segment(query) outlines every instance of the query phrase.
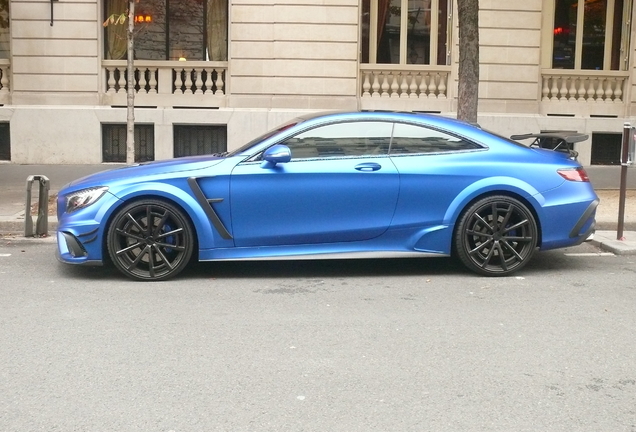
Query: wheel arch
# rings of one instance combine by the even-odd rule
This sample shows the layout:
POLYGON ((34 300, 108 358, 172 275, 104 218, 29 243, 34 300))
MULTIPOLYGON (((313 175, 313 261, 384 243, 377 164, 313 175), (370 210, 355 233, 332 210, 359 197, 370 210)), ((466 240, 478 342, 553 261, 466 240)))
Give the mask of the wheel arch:
MULTIPOLYGON (((506 177, 507 178, 493 178, 488 180, 498 180, 486 183, 481 182, 475 183, 460 193, 456 197, 448 208, 444 218, 444 222, 453 226, 451 238, 455 238, 457 228, 457 223, 468 209, 476 202, 486 197, 500 195, 507 196, 517 199, 527 207, 534 217, 537 228, 538 242, 537 246, 541 246, 542 240, 542 207, 543 197, 535 188, 528 184, 515 179, 506 177)), ((453 244, 451 250, 455 249, 453 244)))
POLYGON ((145 184, 143 189, 134 189, 128 190, 124 193, 121 192, 117 194, 118 200, 117 204, 109 208, 107 216, 105 214, 103 229, 104 234, 101 241, 102 255, 104 258, 108 258, 107 247, 108 238, 107 233, 115 215, 124 207, 134 202, 146 199, 150 199, 162 201, 172 205, 181 211, 188 222, 194 234, 194 247, 192 258, 198 260, 200 244, 212 244, 214 239, 211 231, 205 232, 198 227, 209 225, 209 221, 205 214, 196 201, 188 195, 184 193, 182 189, 160 183, 149 185, 154 188, 152 193, 148 192, 148 184, 145 184))

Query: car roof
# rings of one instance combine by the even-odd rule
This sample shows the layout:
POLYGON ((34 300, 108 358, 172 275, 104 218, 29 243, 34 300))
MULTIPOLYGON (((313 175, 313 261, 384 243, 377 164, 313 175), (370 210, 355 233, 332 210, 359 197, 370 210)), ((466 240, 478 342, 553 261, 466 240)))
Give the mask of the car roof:
POLYGON ((424 121, 430 124, 448 128, 461 127, 468 127, 481 129, 479 125, 467 122, 450 117, 443 116, 440 114, 417 112, 400 111, 378 110, 363 110, 359 111, 324 111, 305 114, 296 118, 302 122, 314 120, 324 120, 331 119, 336 120, 340 119, 344 120, 369 119, 380 119, 392 121, 410 121, 415 120, 424 121))

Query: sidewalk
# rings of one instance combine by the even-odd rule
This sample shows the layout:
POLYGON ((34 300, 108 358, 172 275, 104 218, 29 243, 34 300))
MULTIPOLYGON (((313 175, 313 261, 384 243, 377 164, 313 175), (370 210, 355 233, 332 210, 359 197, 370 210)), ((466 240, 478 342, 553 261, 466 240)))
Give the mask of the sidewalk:
MULTIPOLYGON (((44 175, 50 180, 49 196, 53 197, 66 184, 81 177, 94 173, 123 166, 119 164, 79 165, 20 165, 0 162, 0 236, 9 234, 13 237, 20 237, 24 236, 26 196, 26 179, 32 175, 44 175)), ((636 167, 628 169, 628 187, 626 198, 624 225, 624 240, 617 240, 617 227, 619 202, 620 166, 585 167, 601 200, 596 214, 597 230, 593 243, 605 250, 618 254, 636 254, 636 167)), ((57 227, 57 219, 55 215, 55 202, 50 207, 48 219, 49 236, 53 235, 57 227)), ((32 184, 32 204, 38 203, 39 181, 32 184)), ((32 215, 34 226, 38 215, 32 215)))

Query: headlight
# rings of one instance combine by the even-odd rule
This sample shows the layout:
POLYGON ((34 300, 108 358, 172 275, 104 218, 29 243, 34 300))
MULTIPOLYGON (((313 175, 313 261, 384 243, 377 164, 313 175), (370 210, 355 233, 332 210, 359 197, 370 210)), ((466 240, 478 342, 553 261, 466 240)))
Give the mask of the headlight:
POLYGON ((87 207, 91 205, 101 198, 108 189, 108 187, 95 187, 93 188, 83 189, 66 196, 66 213, 71 213, 77 210, 87 207))

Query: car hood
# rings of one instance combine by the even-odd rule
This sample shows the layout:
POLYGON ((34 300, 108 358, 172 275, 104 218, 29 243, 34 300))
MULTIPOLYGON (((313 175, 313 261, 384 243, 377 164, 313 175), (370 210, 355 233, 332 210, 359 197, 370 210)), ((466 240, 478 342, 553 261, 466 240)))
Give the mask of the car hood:
POLYGON ((203 156, 188 157, 143 163, 104 171, 86 176, 73 181, 63 187, 62 190, 71 189, 75 190, 119 182, 126 182, 133 178, 142 178, 161 174, 163 175, 173 173, 198 170, 210 167, 217 164, 223 160, 223 157, 203 156))

